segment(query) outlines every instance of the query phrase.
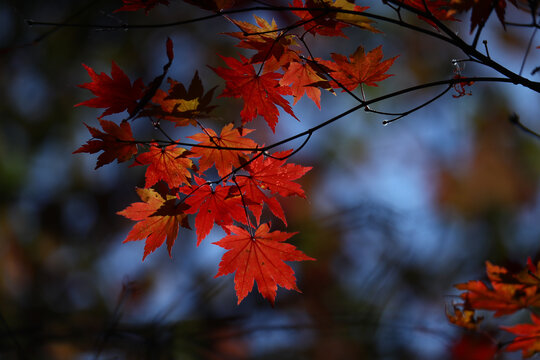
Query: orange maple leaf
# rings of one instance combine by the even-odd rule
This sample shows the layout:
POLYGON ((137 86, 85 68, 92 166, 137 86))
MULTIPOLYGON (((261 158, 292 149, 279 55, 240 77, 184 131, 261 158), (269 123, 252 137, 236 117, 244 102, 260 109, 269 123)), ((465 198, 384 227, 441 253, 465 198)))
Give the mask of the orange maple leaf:
POLYGON ((163 197, 153 189, 141 188, 137 188, 137 193, 143 202, 137 202, 132 204, 125 209, 116 213, 137 222, 134 226, 123 243, 146 239, 144 251, 143 260, 166 241, 169 254, 171 257, 171 250, 178 233, 179 225, 190 229, 187 219, 187 215, 183 212, 188 207, 184 204, 178 206, 175 205, 177 198, 171 195, 167 195, 163 197))
POLYGON ((520 324, 508 327, 506 326, 501 326, 502 329, 512 333, 518 335, 504 350, 508 352, 517 351, 521 350, 523 358, 528 358, 540 352, 540 316, 531 313, 531 318, 534 324, 520 324))
POLYGON ((297 119, 287 101, 281 95, 291 95, 292 91, 289 87, 280 85, 278 80, 283 76, 276 72, 268 72, 258 75, 253 66, 245 56, 240 55, 241 62, 234 58, 221 56, 229 68, 211 68, 221 77, 226 80, 226 87, 219 97, 229 97, 242 98, 244 101, 244 107, 241 112, 242 124, 251 121, 258 115, 262 115, 274 133, 278 121, 279 111, 276 105, 280 106, 289 114, 297 119))
POLYGON ((85 124, 93 138, 72 153, 82 153, 84 152, 93 154, 100 151, 104 151, 98 157, 96 169, 106 164, 110 163, 116 159, 120 163, 128 160, 137 153, 137 147, 134 141, 130 125, 127 121, 122 121, 120 126, 111 121, 100 119, 100 123, 104 132, 85 124))
POLYGON ((149 164, 145 174, 146 181, 144 186, 147 188, 152 186, 161 180, 165 181, 172 189, 188 183, 188 177, 191 177, 190 169, 195 169, 195 166, 191 160, 186 157, 191 154, 186 149, 172 145, 164 147, 160 147, 157 143, 152 143, 148 152, 144 152, 137 156, 134 163, 130 167, 149 164))
MULTIPOLYGON (((290 63, 281 80, 280 79, 280 84, 286 86, 292 85, 291 88, 294 99, 294 106, 300 98, 305 94, 312 99, 320 110, 320 100, 321 90, 317 87, 328 82, 320 71, 312 66, 311 63, 294 61, 290 63)), ((316 59, 318 62, 320 59, 316 59)))
POLYGON ((223 256, 219 265, 219 270, 215 277, 235 273, 235 288, 239 304, 251 291, 256 281, 259 293, 273 305, 278 285, 285 288, 300 291, 297 287, 293 269, 283 261, 292 261, 315 260, 298 250, 292 245, 284 242, 295 234, 277 231, 269 232, 269 224, 262 224, 255 231, 253 235, 242 228, 230 225, 228 229, 232 234, 214 243, 215 244, 228 250, 223 256))
POLYGON ((361 84, 365 84, 369 86, 379 86, 375 83, 394 75, 390 74, 385 74, 393 64, 397 56, 380 62, 383 57, 382 46, 378 46, 365 55, 363 46, 359 46, 355 52, 348 58, 344 55, 333 53, 331 55, 334 62, 330 61, 322 61, 323 64, 332 70, 331 76, 336 80, 331 82, 333 88, 339 88, 343 87, 351 91, 361 84))
POLYGON ((254 15, 257 25, 242 21, 230 20, 243 31, 239 32, 224 33, 241 40, 237 47, 252 49, 258 52, 250 58, 250 63, 259 63, 264 62, 265 71, 275 71, 289 63, 292 57, 296 57, 296 52, 292 51, 289 47, 296 44, 293 35, 284 35, 278 28, 274 20, 270 23, 264 19, 254 15))
POLYGON ((457 289, 467 291, 460 295, 470 306, 471 308, 489 310, 495 311, 494 317, 511 314, 518 310, 531 306, 540 306, 540 294, 537 293, 538 287, 533 285, 519 283, 513 275, 509 273, 507 269, 503 267, 493 265, 489 261, 485 263, 487 275, 491 283, 491 289, 481 281, 470 281, 466 283, 455 285, 457 289))
POLYGON ((241 148, 256 148, 257 144, 252 140, 244 136, 254 131, 251 129, 242 128, 242 130, 233 127, 232 122, 223 127, 219 136, 213 130, 208 128, 204 132, 188 137, 199 142, 198 146, 193 146, 191 150, 194 157, 202 157, 199 161, 199 167, 201 173, 213 166, 215 166, 220 177, 224 177, 230 173, 234 167, 238 167, 249 158, 245 155, 250 151, 242 150, 229 150, 221 149, 218 147, 241 148))
POLYGON ((113 60, 112 64, 111 77, 104 73, 96 74, 94 70, 85 64, 82 64, 90 75, 92 82, 79 85, 77 86, 90 90, 96 97, 74 105, 75 107, 80 106, 86 106, 96 108, 106 108, 99 118, 112 114, 122 112, 126 109, 130 115, 137 109, 138 101, 143 95, 144 84, 139 77, 132 85, 130 80, 120 68, 119 68, 113 60))

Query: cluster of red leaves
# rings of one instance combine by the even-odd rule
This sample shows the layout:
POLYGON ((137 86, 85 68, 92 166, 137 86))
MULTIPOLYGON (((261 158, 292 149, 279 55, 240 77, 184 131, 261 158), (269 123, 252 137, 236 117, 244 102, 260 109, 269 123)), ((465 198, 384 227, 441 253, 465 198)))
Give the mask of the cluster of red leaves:
MULTIPOLYGON (((79 86, 91 91, 96 96, 77 105, 106 109, 99 117, 102 130, 86 125, 93 138, 74 152, 100 153, 96 168, 115 161, 122 162, 133 159, 133 166, 147 166, 144 187, 137 190, 142 202, 137 202, 118 213, 137 222, 124 241, 146 240, 143 259, 166 242, 170 254, 180 226, 189 228, 188 219, 194 215, 197 245, 210 233, 214 225, 220 226, 228 235, 216 244, 228 250, 221 261, 218 276, 234 272, 237 295, 240 303, 256 282, 261 294, 273 304, 277 286, 298 290, 293 272, 283 261, 298 261, 311 259, 286 242, 293 234, 270 230, 270 225, 260 222, 265 207, 286 226, 286 216, 278 198, 293 196, 306 197, 297 181, 311 169, 287 162, 293 150, 270 153, 247 136, 253 131, 242 126, 258 116, 264 118, 273 133, 279 121, 280 109, 297 119, 287 96, 292 96, 295 104, 306 94, 320 109, 322 89, 334 93, 334 89, 350 92, 359 87, 374 86, 391 75, 387 73, 398 56, 384 60, 381 45, 367 52, 360 46, 349 56, 331 53, 331 61, 313 57, 309 51, 302 52, 306 34, 317 36, 347 37, 343 30, 352 26, 375 33, 381 32, 373 26, 373 21, 363 14, 369 7, 356 5, 351 0, 291 0, 290 11, 299 18, 292 24, 282 29, 274 22, 255 16, 255 23, 229 19, 240 31, 225 34, 239 40, 237 47, 255 52, 251 56, 221 57, 227 67, 209 67, 224 80, 225 87, 219 96, 243 99, 244 106, 240 113, 241 127, 226 123, 219 131, 203 126, 200 120, 208 118, 215 107, 211 104, 215 88, 205 92, 197 71, 188 87, 168 77, 168 90, 160 89, 174 58, 172 43, 169 38, 166 47, 168 61, 161 74, 146 85, 139 78, 133 83, 113 61, 110 77, 84 65, 92 81, 79 86), (160 128, 167 139, 144 141, 134 139, 129 121, 150 118, 152 126, 160 128), (175 141, 166 134, 160 126, 167 122, 179 126, 194 126, 201 131, 189 137, 194 143, 175 141), (130 115, 119 124, 101 118, 125 111, 130 115)), ((404 0, 402 5, 440 20, 453 20, 453 4, 459 0, 428 0, 426 11, 424 1, 404 0)), ((115 11, 149 11, 159 4, 168 5, 168 0, 123 0, 123 6, 115 11)), ((242 0, 183 0, 210 11, 219 11, 241 4, 242 0)), ((458 94, 464 94, 464 83, 457 83, 458 94)))
MULTIPOLYGON (((467 329, 478 331, 478 326, 482 319, 475 316, 475 310, 482 310, 495 311, 494 316, 498 317, 512 314, 521 309, 531 309, 540 307, 540 262, 535 266, 529 258, 527 267, 517 272, 512 272, 504 267, 494 265, 486 261, 486 271, 489 285, 482 281, 474 280, 454 286, 458 289, 464 291, 460 296, 464 303, 454 306, 453 310, 447 315, 450 322, 467 329)), ((501 329, 519 335, 505 347, 505 351, 511 352, 521 350, 523 357, 527 358, 540 352, 540 317, 531 312, 532 324, 520 324, 513 326, 501 326, 501 329)), ((492 357, 485 358, 490 360, 492 357)))
MULTIPOLYGON (((168 61, 162 74, 146 85, 139 79, 133 83, 113 61, 111 76, 95 73, 93 69, 85 65, 92 81, 80 86, 91 91, 96 97, 77 105, 106 109, 99 118, 103 131, 87 126, 93 138, 74 152, 100 153, 97 166, 134 159, 132 166, 147 166, 144 188, 136 189, 142 201, 131 205, 118 213, 137 222, 124 242, 146 239, 143 259, 166 242, 169 254, 181 226, 189 228, 188 217, 194 216, 198 246, 216 224, 229 235, 215 244, 228 250, 222 258, 217 276, 236 272, 235 285, 239 303, 250 292, 255 281, 260 293, 273 304, 278 286, 298 290, 293 271, 284 261, 313 260, 286 242, 293 234, 270 230, 270 225, 260 221, 265 207, 286 226, 288 222, 278 197, 298 196, 305 198, 304 190, 296 182, 312 168, 289 163, 293 150, 270 153, 258 149, 262 147, 247 137, 253 130, 227 123, 219 133, 202 125, 201 119, 208 118, 214 107, 211 103, 215 88, 205 92, 197 71, 187 89, 181 82, 168 78, 168 91, 159 89, 174 58, 172 42, 167 40, 168 61), (202 131, 189 137, 193 144, 170 140, 135 141, 128 119, 151 118, 154 125, 169 121, 176 126, 196 126, 202 131), (118 125, 101 117, 126 111, 130 116, 118 125)), ((360 85, 373 86, 390 76, 387 72, 396 58, 383 60, 381 46, 366 54, 361 46, 349 57, 332 53, 333 61, 304 57, 298 48, 297 35, 283 33, 274 22, 255 16, 255 23, 231 20, 240 31, 225 34, 239 40, 237 47, 256 51, 250 58, 239 54, 238 58, 221 56, 227 67, 210 68, 225 81, 225 88, 219 96, 241 98, 245 103, 240 115, 242 125, 259 116, 265 119, 273 132, 279 120, 280 108, 295 118, 291 105, 284 96, 292 95, 295 103, 306 93, 320 109, 321 89, 333 92, 334 88, 353 90, 360 85)), ((358 15, 366 9, 342 0, 335 1, 295 0, 291 6, 300 19, 297 25, 314 35, 343 36, 342 29, 352 25, 375 32, 370 20, 358 15), (347 15, 336 13, 335 9, 345 9, 355 13, 347 15), (302 10, 310 7, 326 8, 318 11, 302 10)), ((149 1, 124 0, 124 6, 117 11, 149 10, 159 3, 167 5, 167 1, 149 1)), ((221 6, 232 6, 233 2, 210 2, 199 3, 202 8, 211 9, 221 6)))
MULTIPOLYGON (((145 87, 140 79, 132 85, 128 77, 113 63, 112 78, 104 74, 98 75, 90 68, 85 66, 93 81, 81 86, 92 91, 96 97, 77 105, 107 109, 99 118, 102 130, 86 125, 92 137, 74 153, 100 153, 96 168, 115 161, 122 162, 133 159, 133 166, 147 166, 144 187, 136 190, 142 201, 134 203, 118 213, 136 222, 124 242, 145 240, 143 259, 166 242, 169 255, 177 237, 180 226, 190 228, 188 221, 189 215, 195 215, 195 229, 198 245, 210 232, 214 225, 218 225, 229 235, 215 244, 228 250, 221 261, 218 276, 236 272, 235 280, 239 303, 249 293, 256 281, 260 293, 273 304, 278 286, 298 290, 293 271, 284 261, 314 260, 285 242, 294 234, 270 230, 270 225, 260 222, 264 204, 286 225, 285 214, 277 197, 306 196, 297 181, 312 168, 286 162, 292 151, 265 153, 257 150, 259 144, 247 137, 253 130, 226 124, 219 133, 202 125, 198 120, 209 116, 213 91, 205 92, 197 72, 188 88, 173 79, 168 79, 169 89, 167 93, 156 87, 164 76, 166 71, 145 87), (189 150, 172 141, 166 142, 157 140, 146 142, 135 140, 129 123, 126 119, 118 125, 101 117, 119 112, 129 111, 129 119, 135 120, 144 117, 151 117, 155 122, 168 121, 178 126, 198 126, 202 131, 189 137, 193 142, 189 150), (212 167, 220 178, 212 180, 212 167)), ((255 109, 264 116, 269 116, 272 100, 291 108, 283 98, 257 99, 267 106, 255 109)), ((264 92, 279 86, 277 80, 269 76, 254 87, 264 92)), ((169 65, 173 58, 172 44, 167 40, 169 65)))

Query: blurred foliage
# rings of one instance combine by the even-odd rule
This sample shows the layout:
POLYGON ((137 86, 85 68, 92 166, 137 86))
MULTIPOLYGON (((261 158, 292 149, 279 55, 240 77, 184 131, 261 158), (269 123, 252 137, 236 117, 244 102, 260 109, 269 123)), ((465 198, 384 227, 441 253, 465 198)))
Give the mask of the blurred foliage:
MULTIPOLYGON (((198 68, 207 89, 221 82, 205 65, 220 65, 216 52, 230 57, 235 51, 229 38, 216 34, 233 29, 224 18, 170 28, 112 31, 81 27, 28 27, 26 19, 84 24, 162 23, 199 16, 205 12, 174 0, 169 7, 159 6, 149 13, 113 13, 121 1, 9 1, 0 3, 0 207, 0 355, 1 359, 418 359, 457 359, 458 353, 479 339, 467 338, 446 321, 444 306, 455 293, 451 285, 481 276, 485 259, 507 266, 540 256, 539 141, 522 133, 507 120, 515 112, 532 127, 540 127, 538 95, 523 95, 510 85, 475 84, 472 96, 454 100, 451 96, 388 127, 380 127, 381 118, 365 113, 354 114, 318 134, 293 161, 315 167, 302 182, 309 200, 287 200, 289 231, 299 231, 292 242, 317 261, 296 266, 301 294, 279 290, 275 309, 254 293, 237 307, 231 277, 214 279, 220 254, 209 238, 197 249, 193 233, 181 231, 170 260, 162 248, 142 263, 142 244, 121 244, 131 224, 115 213, 137 199, 134 188, 143 184, 142 171, 113 164, 94 172, 95 158, 70 154, 88 138, 83 122, 94 125, 99 111, 72 107, 90 95, 75 86, 88 80, 81 62, 108 73, 113 59, 133 78, 153 79, 164 62, 165 37, 173 38, 177 57, 169 75, 186 83, 198 68)), ((317 57, 333 52, 350 53, 361 43, 368 50, 383 42, 386 56, 401 55, 392 71, 397 75, 366 95, 375 96, 391 89, 452 76, 453 48, 385 24, 379 26, 386 36, 368 36, 352 28, 347 39, 322 39, 312 43, 317 57)), ((345 94, 324 97, 320 113, 303 100, 298 105, 301 123, 278 125, 278 137, 319 123, 354 104, 345 94)), ((529 36, 519 28, 507 36, 496 21, 487 32, 491 53, 519 64, 529 36)), ((424 92, 379 105, 383 111, 402 111, 430 96, 424 92)), ((232 102, 215 110, 215 124, 238 117, 239 102, 232 102)), ((291 23, 291 14, 275 14, 278 24, 291 23)), ((256 135, 268 143, 276 138, 263 132, 256 135)), ((467 70, 478 71, 472 63, 467 70)), ((251 15, 239 16, 247 22, 251 15)))

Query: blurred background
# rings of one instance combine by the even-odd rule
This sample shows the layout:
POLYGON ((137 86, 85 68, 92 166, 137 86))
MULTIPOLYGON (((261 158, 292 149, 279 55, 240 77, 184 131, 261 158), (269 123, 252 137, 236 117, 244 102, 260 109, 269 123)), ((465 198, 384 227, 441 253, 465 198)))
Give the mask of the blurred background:
MULTIPOLYGON (((224 83, 205 65, 224 66, 217 55, 234 56, 243 50, 234 47, 235 40, 219 33, 237 30, 224 17, 188 25, 114 31, 91 27, 28 26, 26 20, 108 25, 165 23, 206 15, 205 11, 175 0, 148 13, 114 13, 122 1, 0 1, 0 359, 294 359, 460 359, 463 331, 448 323, 444 309, 457 300, 454 284, 484 277, 484 261, 520 269, 529 257, 540 258, 540 208, 539 203, 540 141, 520 131, 508 121, 515 112, 528 127, 540 129, 540 95, 514 85, 479 83, 471 87, 472 95, 454 99, 449 92, 441 100, 385 127, 384 116, 358 111, 315 133, 307 146, 289 161, 314 168, 300 180, 308 199, 284 199, 290 232, 299 231, 290 241, 318 261, 293 264, 302 294, 279 289, 274 309, 255 290, 237 307, 232 276, 214 278, 223 249, 211 244, 224 234, 215 228, 197 249, 194 233, 182 228, 170 258, 162 247, 142 262, 144 241, 121 244, 134 223, 115 214, 138 199, 134 189, 144 184, 144 169, 116 163, 94 170, 97 156, 71 153, 90 138, 84 123, 94 127, 102 110, 72 106, 93 96, 75 85, 90 81, 82 63, 109 75, 113 59, 133 81, 140 76, 146 84, 159 74, 166 61, 165 42, 168 36, 174 41, 175 59, 168 75, 186 85, 198 69, 206 90, 224 83)), ((330 53, 352 54, 360 44, 368 51, 382 43, 385 58, 401 55, 390 70, 395 76, 366 91, 369 98, 421 83, 453 77, 452 60, 464 56, 458 50, 429 38, 388 24, 377 23, 383 35, 352 28, 345 30, 349 38, 306 38, 315 56, 330 60, 330 53)), ((323 94, 321 111, 306 96, 293 108, 300 121, 282 115, 275 136, 260 119, 249 125, 258 141, 270 144, 313 126, 357 105, 347 94, 323 94)), ((481 39, 487 40, 491 57, 518 73, 532 32, 529 28, 502 27, 493 14, 481 39)), ((426 101, 441 89, 429 89, 373 105, 377 111, 403 112, 426 101)), ((204 124, 217 130, 226 122, 238 122, 242 101, 217 99, 218 107, 204 124)), ((136 137, 147 139, 161 136, 143 121, 133 122, 136 137)), ((257 14, 282 26, 297 20, 291 14, 266 12, 257 14)), ((532 49, 522 73, 528 76, 540 62, 540 50, 532 49)), ((530 15, 508 5, 506 17, 509 21, 530 22, 530 15)), ((464 76, 497 75, 472 63, 465 63, 464 76)), ((469 14, 461 15, 462 22, 450 24, 469 41, 469 14)), ((483 327, 502 343, 512 337, 495 331, 500 322, 487 321, 483 327)), ((175 139, 189 136, 191 128, 168 129, 175 139)), ((528 314, 519 313, 501 323, 528 322, 528 314)), ((375 12, 390 14, 379 2, 365 3, 375 12)), ((500 353, 498 359, 519 359, 519 354, 500 353)), ((247 13, 233 18, 252 22, 252 14, 247 13)), ((409 21, 428 27, 413 16, 409 21)), ((282 150, 301 145, 293 142, 282 150)), ((123 119, 123 114, 108 119, 123 119)))

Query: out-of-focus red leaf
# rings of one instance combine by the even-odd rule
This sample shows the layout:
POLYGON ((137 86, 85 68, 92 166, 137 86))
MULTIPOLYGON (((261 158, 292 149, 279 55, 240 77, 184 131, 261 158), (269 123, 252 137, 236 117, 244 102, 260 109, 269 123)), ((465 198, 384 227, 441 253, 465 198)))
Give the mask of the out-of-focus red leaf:
POLYGON ((453 344, 450 350, 452 356, 452 360, 490 360, 494 359, 498 349, 496 345, 490 338, 485 335, 472 333, 468 333, 463 335, 460 339, 453 344))
POLYGON ((540 294, 537 293, 538 287, 534 285, 523 284, 518 282, 516 278, 503 267, 493 265, 488 261, 486 264, 486 272, 491 284, 491 288, 481 281, 470 281, 466 283, 455 285, 457 289, 467 291, 460 295, 470 306, 471 308, 489 310, 495 311, 494 317, 511 314, 518 310, 532 306, 540 306, 540 294))

